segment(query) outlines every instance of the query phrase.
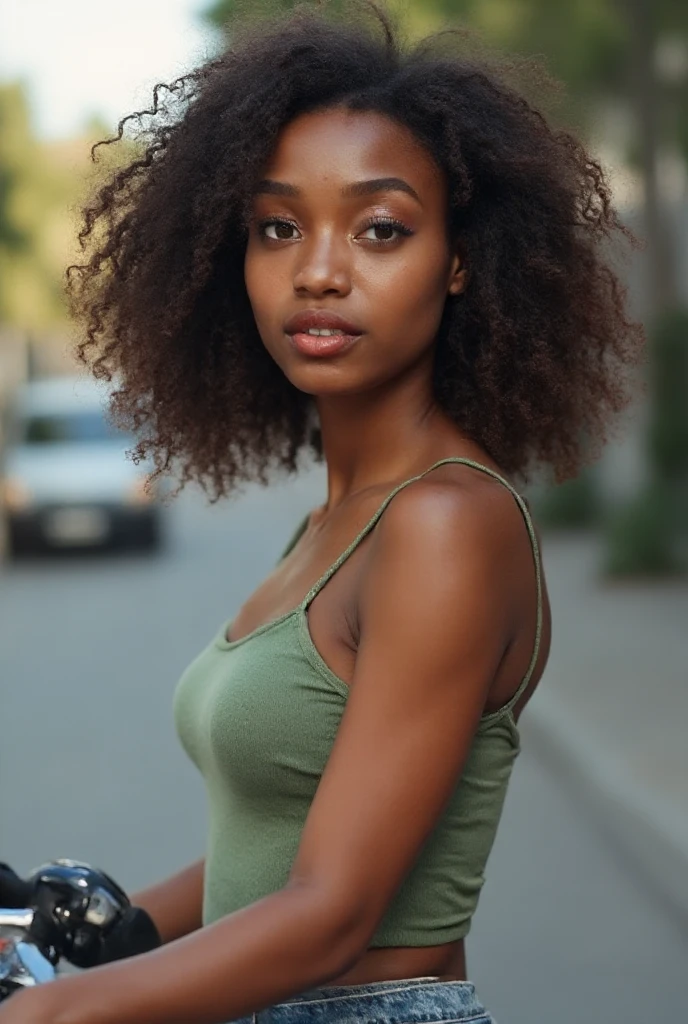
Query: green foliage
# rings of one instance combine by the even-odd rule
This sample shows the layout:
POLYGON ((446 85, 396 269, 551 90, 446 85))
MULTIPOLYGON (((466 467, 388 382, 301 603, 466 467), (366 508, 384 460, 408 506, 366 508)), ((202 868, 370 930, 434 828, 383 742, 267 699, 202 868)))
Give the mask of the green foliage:
MULTIPOLYGON (((235 0, 216 0, 203 13, 203 17, 211 24, 220 29, 224 29, 229 21, 234 17, 240 7, 235 0)), ((293 0, 273 0, 273 8, 276 10, 285 10, 294 6, 293 0)))
POLYGON ((677 539, 677 508, 672 490, 665 485, 654 481, 630 502, 610 516, 605 529, 606 551, 603 571, 606 576, 617 578, 642 577, 660 577, 685 572, 686 566, 680 554, 677 539))
POLYGON ((74 212, 84 196, 89 179, 94 180, 100 168, 107 171, 116 159, 122 160, 131 154, 131 144, 125 144, 117 154, 107 151, 100 161, 99 167, 90 172, 88 154, 90 140, 111 134, 105 125, 93 121, 88 128, 88 137, 42 144, 34 135, 28 103, 23 86, 17 83, 0 83, 0 326, 9 325, 27 334, 32 333, 39 342, 43 335, 63 332, 69 324, 64 294, 64 269, 75 255, 76 223, 74 212))
POLYGON ((562 484, 550 487, 534 502, 539 523, 545 528, 559 530, 588 529, 598 524, 601 513, 601 504, 595 477, 593 470, 586 468, 577 477, 562 484))
POLYGON ((58 177, 45 158, 45 154, 33 132, 28 104, 23 86, 16 83, 0 84, 0 321, 27 330, 43 330, 65 320, 60 282, 60 269, 56 264, 51 250, 54 243, 55 212, 65 200, 65 194, 58 186, 58 177))
MULTIPOLYGON (((390 10, 402 12, 410 33, 424 33, 454 22, 476 30, 487 44, 509 53, 538 57, 567 87, 562 101, 561 116, 567 123, 591 127, 598 114, 598 100, 613 97, 628 98, 632 88, 632 16, 634 0, 580 0, 566 4, 552 0, 387 0, 390 10)), ((663 135, 674 143, 688 160, 688 90, 684 82, 666 82, 662 85, 663 135)), ((671 0, 647 0, 660 40, 673 40, 688 46, 688 5, 671 0)), ((224 29, 237 11, 268 13, 293 8, 298 0, 212 0, 202 16, 215 27, 224 29)), ((336 0, 331 0, 325 5, 329 10, 337 6, 336 0)))
POLYGON ((652 413, 647 440, 650 462, 658 479, 669 482, 677 481, 688 476, 688 309, 677 309, 665 313, 660 319, 650 347, 650 388, 653 400, 652 413))
POLYGON ((574 4, 553 3, 549 0, 423 0, 430 6, 437 6, 447 19, 459 19, 483 32, 488 39, 508 51, 531 55, 545 55, 552 71, 563 79, 578 95, 598 92, 601 87, 618 89, 621 81, 627 30, 617 4, 603 0, 579 0, 574 4))
MULTIPOLYGON (((202 13, 202 17, 217 28, 224 30, 233 17, 239 14, 246 19, 258 20, 293 9, 297 4, 298 0, 216 0, 202 13)), ((336 14, 341 5, 340 0, 327 0, 327 9, 330 14, 336 14)))
POLYGON ((647 439, 650 478, 647 486, 639 495, 610 519, 606 530, 608 547, 605 571, 613 576, 674 574, 688 569, 682 551, 688 531, 688 309, 666 311, 659 319, 649 345, 649 378, 651 410, 647 439))
POLYGON ((23 183, 31 154, 31 138, 28 108, 22 87, 16 85, 0 87, 0 321, 7 318, 10 301, 10 292, 7 272, 12 260, 31 251, 32 237, 27 225, 23 209, 23 183))
POLYGON ((10 252, 24 249, 28 242, 28 237, 25 231, 18 227, 15 220, 13 206, 13 201, 19 177, 15 169, 5 166, 0 166, 0 247, 10 252))

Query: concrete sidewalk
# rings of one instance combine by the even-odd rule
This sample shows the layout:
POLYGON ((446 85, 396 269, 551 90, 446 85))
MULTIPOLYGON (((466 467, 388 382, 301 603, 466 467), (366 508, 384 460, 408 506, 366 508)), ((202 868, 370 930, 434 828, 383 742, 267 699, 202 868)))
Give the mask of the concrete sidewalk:
POLYGON ((546 762, 579 795, 604 831, 687 929, 688 919, 688 581, 615 583, 600 581, 598 572, 602 559, 602 542, 592 535, 545 535, 543 542, 544 564, 552 607, 553 637, 551 657, 543 681, 522 719, 524 743, 533 743, 546 762))

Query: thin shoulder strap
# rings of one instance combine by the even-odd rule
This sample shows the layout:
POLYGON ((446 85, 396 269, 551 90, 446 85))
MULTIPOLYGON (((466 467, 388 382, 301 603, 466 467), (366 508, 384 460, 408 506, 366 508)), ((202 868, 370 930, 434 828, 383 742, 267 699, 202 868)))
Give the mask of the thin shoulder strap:
MULTIPOLYGON (((425 476, 439 466, 450 463, 465 464, 494 478, 508 489, 516 501, 526 524, 532 548, 535 571, 537 596, 536 627, 533 652, 526 674, 514 694, 506 704, 496 711, 483 716, 483 721, 492 720, 505 714, 513 708, 527 687, 537 663, 541 641, 543 614, 541 557, 533 521, 525 501, 509 481, 490 468, 471 459, 459 457, 447 457, 437 462, 421 473, 403 482, 393 489, 358 535, 314 585, 303 600, 302 608, 306 609, 322 588, 375 526, 391 501, 403 488, 425 476)), ((304 530, 308 517, 293 540, 292 546, 304 530)))

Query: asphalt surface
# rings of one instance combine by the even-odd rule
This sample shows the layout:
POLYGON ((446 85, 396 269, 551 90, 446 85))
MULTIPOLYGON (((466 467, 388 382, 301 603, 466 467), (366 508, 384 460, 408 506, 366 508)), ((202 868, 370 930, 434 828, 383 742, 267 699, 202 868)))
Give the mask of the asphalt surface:
MULTIPOLYGON (((200 779, 176 742, 171 713, 172 692, 181 672, 271 567, 301 514, 322 500, 322 474, 318 471, 266 490, 251 487, 240 499, 210 508, 196 494, 182 496, 169 511, 169 539, 163 554, 150 556, 123 553, 29 559, 0 571, 0 858, 25 871, 54 856, 74 856, 100 865, 131 891, 171 872, 202 855, 205 826, 204 794, 200 779)), ((529 740, 527 713, 523 720, 523 745, 468 949, 470 974, 500 1024, 646 1024, 651 1020, 688 1021, 688 935, 587 812, 585 796, 557 774, 529 740)))

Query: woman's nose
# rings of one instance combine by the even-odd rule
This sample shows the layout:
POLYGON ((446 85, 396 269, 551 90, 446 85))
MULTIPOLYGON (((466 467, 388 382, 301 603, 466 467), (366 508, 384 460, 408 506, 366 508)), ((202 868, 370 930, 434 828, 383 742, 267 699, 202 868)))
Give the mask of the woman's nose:
POLYGON ((318 295, 330 292, 345 294, 350 291, 350 270, 345 246, 330 237, 303 243, 299 247, 299 255, 293 279, 293 285, 296 292, 318 295))

